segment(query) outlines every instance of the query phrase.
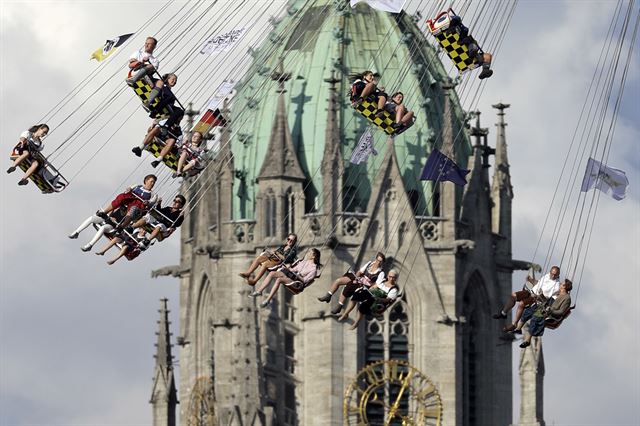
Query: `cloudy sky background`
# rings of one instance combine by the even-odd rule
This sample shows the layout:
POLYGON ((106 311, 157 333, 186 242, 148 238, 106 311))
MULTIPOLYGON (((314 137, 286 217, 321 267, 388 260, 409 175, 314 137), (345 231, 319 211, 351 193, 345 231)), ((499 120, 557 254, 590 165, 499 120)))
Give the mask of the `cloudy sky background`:
MULTIPOLYGON (((32 185, 17 187, 18 174, 0 173, 0 274, 0 425, 116 425, 151 424, 151 411, 149 406, 158 300, 168 296, 173 320, 177 322, 178 280, 166 278, 151 280, 149 270, 178 262, 177 237, 155 247, 134 262, 122 261, 110 268, 101 257, 80 252, 79 247, 90 236, 89 231, 73 242, 65 236, 122 186, 138 180, 151 169, 146 161, 142 168, 129 150, 144 134, 147 118, 138 111, 61 195, 43 196, 32 185)), ((577 309, 563 328, 545 335, 545 421, 558 425, 634 425, 640 423, 636 402, 640 399, 639 331, 640 273, 640 158, 638 146, 640 125, 638 54, 636 49, 608 164, 627 171, 631 184, 628 198, 620 203, 602 196, 577 309)), ((479 104, 484 125, 492 130, 496 118, 490 105, 499 101, 512 104, 507 111, 507 133, 514 191, 514 257, 527 260, 532 256, 591 78, 615 5, 615 1, 520 1, 495 65, 496 74, 488 81, 479 104)), ((86 59, 106 38, 136 30, 163 2, 0 2, 1 97, 0 106, 0 137, 7 154, 23 130, 34 123, 98 65, 86 59)), ((69 161, 69 175, 75 174, 96 149, 91 145, 69 161)), ((138 44, 134 44, 105 66, 104 79, 119 66, 138 44)), ((46 154, 69 132, 62 126, 47 139, 46 154)), ((137 105, 128 92, 118 99, 133 112, 137 105)), ((274 14, 283 4, 277 0, 271 7, 274 14)), ((122 84, 117 78, 105 93, 122 84)), ((178 79, 188 88, 188 76, 178 79)), ((196 107, 207 100, 196 97, 196 107)), ((261 28, 268 13, 255 26, 261 28)), ((518 398, 517 381, 513 393, 518 398)), ((513 410, 517 422, 518 405, 513 410)))

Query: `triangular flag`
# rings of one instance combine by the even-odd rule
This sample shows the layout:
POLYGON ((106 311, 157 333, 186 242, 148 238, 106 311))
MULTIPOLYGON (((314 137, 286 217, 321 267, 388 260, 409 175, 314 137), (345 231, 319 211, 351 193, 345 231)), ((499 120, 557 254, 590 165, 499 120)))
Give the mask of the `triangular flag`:
POLYGON ((97 61, 101 61, 107 58, 115 52, 116 48, 122 45, 125 41, 131 37, 134 33, 122 35, 106 41, 103 47, 99 48, 94 52, 92 54, 90 59, 96 59, 97 61))

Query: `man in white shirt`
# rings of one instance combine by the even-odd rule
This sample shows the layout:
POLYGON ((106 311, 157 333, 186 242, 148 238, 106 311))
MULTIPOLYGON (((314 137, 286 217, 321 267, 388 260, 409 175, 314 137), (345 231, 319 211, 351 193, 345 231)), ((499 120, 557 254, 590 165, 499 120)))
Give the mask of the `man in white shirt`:
POLYGON ((146 76, 152 76, 155 71, 159 68, 159 60, 153 56, 153 52, 157 44, 157 40, 152 37, 147 37, 144 47, 132 54, 129 60, 130 76, 126 81, 129 86, 134 87, 136 82, 146 76))
POLYGON ((525 308, 535 303, 537 298, 552 299, 556 298, 560 290, 560 280, 559 282, 560 268, 557 266, 552 266, 551 270, 538 281, 528 276, 526 280, 535 286, 530 290, 522 290, 512 293, 501 312, 493 315, 493 319, 507 319, 507 313, 514 307, 516 302, 519 302, 512 324, 505 326, 503 330, 508 332, 515 330, 525 308))

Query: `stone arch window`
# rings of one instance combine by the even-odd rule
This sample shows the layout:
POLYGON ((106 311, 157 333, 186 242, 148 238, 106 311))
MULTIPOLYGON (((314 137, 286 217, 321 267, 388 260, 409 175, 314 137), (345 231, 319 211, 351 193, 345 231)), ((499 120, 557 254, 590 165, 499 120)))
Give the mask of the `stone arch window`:
MULTIPOLYGON (((406 302, 402 296, 379 318, 372 317, 367 319, 364 325, 364 343, 361 356, 363 363, 362 367, 374 362, 382 360, 409 360, 409 328, 410 324, 406 302)), ((367 415, 372 424, 384 424, 384 406, 377 407, 375 405, 368 408, 367 415)), ((400 409, 405 411, 408 407, 408 402, 405 397, 400 403, 400 409)), ((390 389, 391 397, 398 389, 390 389)), ((385 395, 379 395, 382 399, 385 395)))
POLYGON ((211 377, 215 374, 214 363, 214 341, 213 330, 210 324, 212 319, 211 304, 211 283, 207 275, 203 275, 198 293, 197 292, 195 319, 195 328, 194 333, 196 337, 194 341, 195 361, 195 376, 198 377, 204 376, 211 377))
POLYGON ((491 419, 482 419, 483 408, 492 403, 491 399, 492 389, 487 387, 495 373, 491 360, 495 349, 495 338, 492 334, 493 323, 490 315, 489 302, 484 281, 476 270, 470 278, 463 297, 462 313, 466 321, 463 328, 462 345, 462 391, 463 417, 462 426, 491 424, 491 419))
POLYGON ((277 229, 277 219, 276 198, 274 193, 272 189, 268 189, 263 199, 264 207, 263 205, 264 217, 264 233, 265 237, 272 237, 276 235, 277 229))
POLYGON ((355 212, 359 205, 359 201, 357 197, 357 190, 356 186, 352 185, 348 185, 344 187, 343 196, 343 202, 344 210, 348 212, 355 212))
POLYGON ((284 202, 283 208, 284 218, 284 231, 283 229, 284 234, 295 232, 295 194, 290 186, 285 193, 283 202, 284 202))

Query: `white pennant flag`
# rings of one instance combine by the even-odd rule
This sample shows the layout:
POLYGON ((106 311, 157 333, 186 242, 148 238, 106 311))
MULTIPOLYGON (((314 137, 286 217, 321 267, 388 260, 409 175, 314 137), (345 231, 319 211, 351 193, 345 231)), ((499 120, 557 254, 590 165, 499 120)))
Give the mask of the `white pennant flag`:
POLYGON ((350 0, 350 4, 352 8, 355 8, 358 3, 366 3, 371 7, 378 10, 387 12, 396 13, 400 13, 402 10, 407 0, 350 0))
POLYGON ((367 161, 370 154, 377 155, 379 154, 375 149, 373 145, 373 137, 368 127, 361 137, 355 150, 354 150, 350 159, 350 162, 357 165, 367 161))
POLYGON ((216 90, 213 97, 209 102, 206 109, 213 110, 219 107, 223 100, 229 96, 233 90, 235 83, 233 80, 224 80, 216 90))
POLYGON ((581 192, 586 192, 595 187, 606 194, 610 195, 614 200, 621 200, 625 198, 626 194, 626 190, 629 182, 624 171, 606 166, 596 160, 589 158, 582 183, 581 192))
POLYGON ((235 29, 221 35, 214 37, 207 41, 199 53, 203 54, 210 54, 227 51, 231 49, 246 33, 249 29, 247 27, 243 27, 239 29, 235 29))

